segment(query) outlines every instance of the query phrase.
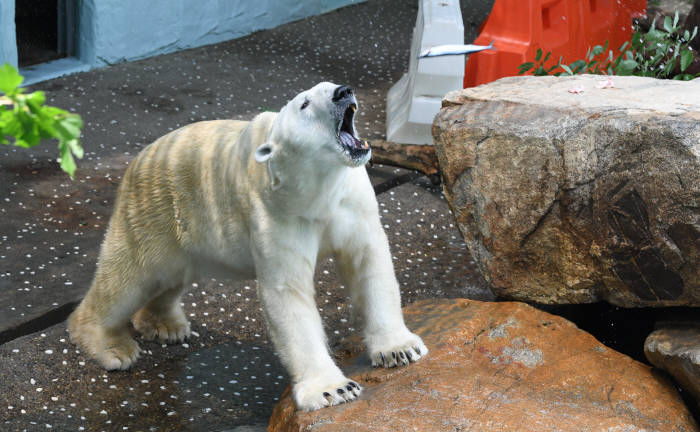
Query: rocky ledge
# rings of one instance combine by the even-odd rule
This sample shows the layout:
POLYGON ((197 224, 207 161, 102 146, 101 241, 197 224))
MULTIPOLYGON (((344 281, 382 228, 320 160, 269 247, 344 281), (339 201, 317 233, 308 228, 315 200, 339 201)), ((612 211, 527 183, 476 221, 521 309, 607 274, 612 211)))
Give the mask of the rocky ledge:
MULTIPOLYGON (((490 431, 664 431, 687 432, 699 430, 670 381, 643 364, 603 346, 593 337, 566 320, 518 302, 493 303, 459 299, 420 301, 403 309, 408 326, 422 337, 431 350, 427 357, 407 367, 392 369, 373 369, 364 354, 354 348, 347 351, 344 371, 365 388, 358 401, 312 412, 297 412, 288 389, 274 410, 268 431, 446 431, 467 430, 490 431)), ((348 341, 347 346, 358 346, 348 341)))
POLYGON ((593 75, 565 77, 510 77, 474 88, 448 93, 432 128, 446 196, 473 257, 499 297, 543 303, 585 303, 603 300, 624 307, 655 306, 700 306, 700 96, 700 79, 687 82, 636 77, 613 77, 613 87, 599 88, 606 78, 593 75))

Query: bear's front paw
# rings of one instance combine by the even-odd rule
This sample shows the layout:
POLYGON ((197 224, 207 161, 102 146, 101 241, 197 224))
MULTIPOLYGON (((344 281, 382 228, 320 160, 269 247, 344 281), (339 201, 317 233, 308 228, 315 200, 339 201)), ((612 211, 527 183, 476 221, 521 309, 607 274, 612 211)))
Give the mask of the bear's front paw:
POLYGON ((370 344, 369 351, 372 366, 377 367, 382 366, 388 368, 404 365, 417 361, 428 353, 428 349, 423 342, 420 337, 408 331, 401 336, 386 336, 383 338, 371 338, 375 342, 370 344))
POLYGON ((304 411, 313 411, 328 406, 341 404, 355 399, 360 395, 362 388, 355 381, 342 377, 342 379, 329 382, 322 380, 308 380, 302 381, 293 386, 293 395, 295 403, 298 409, 304 411))

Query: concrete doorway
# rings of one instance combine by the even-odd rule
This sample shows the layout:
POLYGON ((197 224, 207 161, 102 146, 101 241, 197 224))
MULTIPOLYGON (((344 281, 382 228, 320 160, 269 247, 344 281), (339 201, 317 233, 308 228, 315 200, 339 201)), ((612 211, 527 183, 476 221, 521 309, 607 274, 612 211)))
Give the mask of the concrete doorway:
POLYGON ((65 24, 66 12, 58 7, 65 9, 66 1, 56 0, 17 0, 15 6, 15 17, 18 59, 18 66, 23 67, 44 63, 64 57, 68 55, 64 46, 59 45, 66 39, 65 34, 68 30, 65 24), (65 33, 60 36, 59 32, 65 33))

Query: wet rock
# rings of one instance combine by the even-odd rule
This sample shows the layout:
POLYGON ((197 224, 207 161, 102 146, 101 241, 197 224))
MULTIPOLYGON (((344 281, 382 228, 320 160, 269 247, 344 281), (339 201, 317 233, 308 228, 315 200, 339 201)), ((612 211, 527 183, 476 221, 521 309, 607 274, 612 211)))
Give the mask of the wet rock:
POLYGON ((679 14, 679 22, 682 26, 691 12, 693 6, 692 1, 682 0, 662 0, 658 1, 648 2, 646 13, 644 16, 635 19, 634 22, 644 31, 648 31, 653 21, 658 29, 663 29, 663 21, 666 16, 673 18, 676 12, 679 14))
POLYGON ((446 195, 470 251, 498 296, 544 303, 582 303, 603 300, 622 306, 700 305, 700 98, 700 80, 684 82, 635 77, 614 77, 614 89, 596 89, 601 76, 587 75, 570 77, 514 77, 448 94, 432 127, 446 195), (575 87, 583 87, 583 93, 568 92, 575 87))
POLYGON ((653 372, 649 367, 601 345, 597 340, 568 321, 517 302, 493 303, 459 299, 421 301, 403 309, 408 326, 419 334, 431 350, 427 357, 407 367, 392 369, 372 369, 364 353, 353 353, 343 370, 365 388, 358 401, 311 412, 296 412, 288 390, 274 410, 268 431, 387 431, 408 430, 549 431, 553 430, 572 431, 699 431, 671 383, 653 372))
MULTIPOLYGON (((695 0, 691 9, 685 21, 684 26, 688 31, 693 32, 695 27, 698 27, 700 30, 700 0, 695 0)), ((700 38, 696 38, 691 41, 691 45, 696 51, 700 49, 700 38)))
POLYGON ((664 328, 655 331, 648 336, 645 342, 645 354, 648 360, 655 366, 668 372, 690 393, 694 396, 700 408, 700 329, 696 326, 685 328, 664 328))

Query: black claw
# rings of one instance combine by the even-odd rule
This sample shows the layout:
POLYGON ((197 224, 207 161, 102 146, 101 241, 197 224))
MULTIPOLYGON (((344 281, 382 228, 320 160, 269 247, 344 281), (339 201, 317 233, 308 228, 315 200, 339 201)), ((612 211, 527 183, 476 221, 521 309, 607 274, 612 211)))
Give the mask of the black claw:
POLYGON ((406 354, 408 357, 409 361, 414 361, 413 356, 409 350, 406 354))
POLYGON ((380 354, 382 361, 383 364, 386 364, 386 359, 384 354, 382 353, 380 353, 380 354))
POLYGON ((326 392, 324 392, 323 395, 325 397, 329 397, 331 396, 330 393, 326 392))
POLYGON ((405 360, 406 358, 406 356, 404 352, 402 351, 399 353, 401 358, 405 360))
POLYGON ((346 388, 347 391, 350 392, 352 391, 353 387, 351 385, 347 385, 346 388))
POLYGON ((359 390, 360 388, 358 384, 354 382, 353 383, 351 380, 350 385, 358 389, 359 390))
POLYGON ((337 393, 341 395, 344 394, 344 390, 342 389, 337 389, 337 393))
POLYGON ((414 347, 414 349, 418 355, 421 355, 421 351, 420 348, 416 347, 414 347))
POLYGON ((392 352, 392 356, 395 361, 396 358, 396 353, 394 352, 392 352))

